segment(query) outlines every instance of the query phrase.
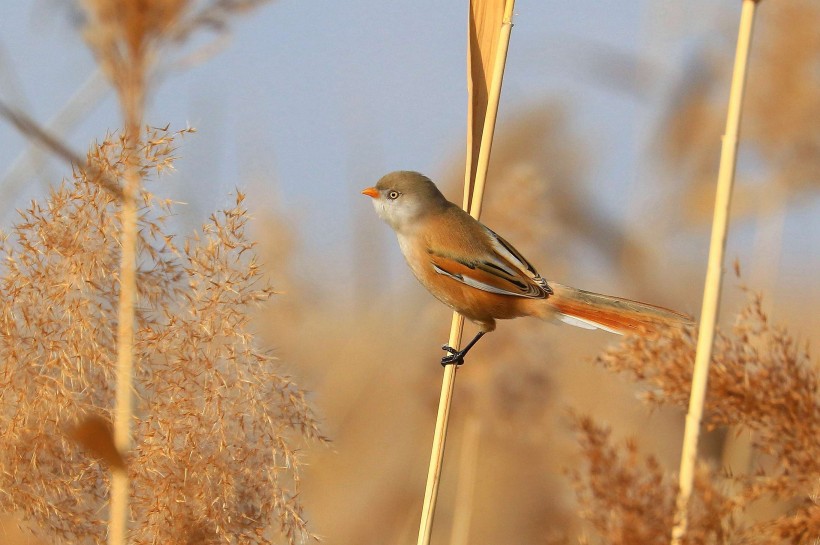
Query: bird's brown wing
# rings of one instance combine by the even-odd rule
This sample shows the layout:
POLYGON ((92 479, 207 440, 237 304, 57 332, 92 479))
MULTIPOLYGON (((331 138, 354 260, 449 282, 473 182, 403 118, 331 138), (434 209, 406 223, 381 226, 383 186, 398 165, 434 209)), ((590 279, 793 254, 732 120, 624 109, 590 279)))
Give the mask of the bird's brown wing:
POLYGON ((510 245, 491 231, 480 225, 482 229, 481 236, 486 237, 487 244, 481 244, 483 251, 473 251, 468 258, 465 252, 447 251, 453 249, 439 247, 438 251, 430 251, 429 256, 430 264, 436 273, 449 277, 473 288, 492 293, 510 296, 536 299, 545 298, 551 294, 551 290, 530 264, 510 245))

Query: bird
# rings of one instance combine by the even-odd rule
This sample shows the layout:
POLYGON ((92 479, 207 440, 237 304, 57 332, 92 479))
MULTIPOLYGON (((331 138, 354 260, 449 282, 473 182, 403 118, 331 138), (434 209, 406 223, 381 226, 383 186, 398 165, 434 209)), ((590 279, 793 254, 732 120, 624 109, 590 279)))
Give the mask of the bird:
POLYGON ((442 365, 463 364, 465 356, 485 334, 495 330, 497 320, 529 316, 551 321, 559 321, 582 328, 599 329, 618 334, 643 334, 667 327, 691 325, 693 320, 687 315, 665 308, 628 299, 581 290, 544 279, 533 266, 513 245, 459 207, 446 199, 431 179, 415 171, 396 171, 385 175, 373 186, 360 191, 371 198, 377 215, 389 225, 396 234, 401 252, 417 280, 437 299, 479 327, 478 334, 460 351, 447 345, 441 346, 448 354, 441 359, 442 365))

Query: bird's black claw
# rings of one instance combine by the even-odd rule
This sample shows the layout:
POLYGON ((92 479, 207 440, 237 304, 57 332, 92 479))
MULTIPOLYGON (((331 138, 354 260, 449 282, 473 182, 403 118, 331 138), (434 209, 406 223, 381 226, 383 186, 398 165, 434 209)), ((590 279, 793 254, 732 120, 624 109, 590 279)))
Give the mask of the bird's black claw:
POLYGON ((441 365, 444 366, 451 364, 463 365, 464 361, 464 357, 467 353, 486 332, 480 330, 473 339, 460 351, 458 351, 446 344, 442 346, 442 349, 450 354, 450 355, 444 357, 441 361, 441 365))
POLYGON ((446 367, 447 365, 456 364, 458 367, 464 364, 464 358, 457 358, 454 354, 453 356, 449 356, 442 358, 441 363, 442 367, 446 367))
POLYGON ((450 354, 454 355, 458 353, 458 351, 447 344, 443 344, 441 348, 450 354))
POLYGON ((449 353, 450 355, 443 357, 440 364, 444 367, 451 364, 455 364, 459 366, 464 363, 463 355, 458 351, 448 345, 443 345, 442 349, 449 353))

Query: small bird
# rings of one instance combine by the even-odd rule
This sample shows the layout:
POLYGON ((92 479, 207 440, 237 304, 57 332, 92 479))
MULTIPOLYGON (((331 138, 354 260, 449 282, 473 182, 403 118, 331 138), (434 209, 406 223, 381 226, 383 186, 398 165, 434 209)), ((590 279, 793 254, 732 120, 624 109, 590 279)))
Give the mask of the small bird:
POLYGON ((460 352, 446 345, 441 348, 450 354, 442 358, 442 365, 463 363, 465 355, 483 335, 496 329, 496 320, 528 316, 560 321, 586 329, 600 329, 619 334, 648 332, 661 327, 691 324, 692 320, 687 316, 668 309, 622 298, 585 291, 545 280, 522 254, 503 238, 446 199, 430 179, 417 172, 397 170, 382 177, 375 186, 364 189, 362 193, 370 197, 377 213, 395 232, 405 260, 420 283, 440 301, 480 327, 477 334, 460 352))

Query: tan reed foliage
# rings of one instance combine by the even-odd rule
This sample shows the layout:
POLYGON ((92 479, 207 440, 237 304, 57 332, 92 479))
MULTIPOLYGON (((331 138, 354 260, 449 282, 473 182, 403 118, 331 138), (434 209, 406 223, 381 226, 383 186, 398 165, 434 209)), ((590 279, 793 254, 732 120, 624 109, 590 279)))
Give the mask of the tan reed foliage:
MULTIPOLYGON (((587 521, 604 543, 612 545, 651 544, 666 545, 674 514, 677 486, 676 480, 654 456, 641 457, 636 442, 629 440, 617 445, 612 438, 612 429, 594 422, 590 417, 574 415, 572 424, 578 435, 583 458, 581 466, 568 472, 575 486, 580 506, 579 515, 587 521)), ((689 544, 728 543, 734 532, 732 514, 735 507, 734 501, 723 493, 715 482, 715 476, 708 466, 702 463, 696 468, 693 494, 690 505, 688 531, 683 542, 689 544)))
MULTIPOLYGON (((109 78, 118 95, 122 115, 126 149, 137 150, 142 146, 140 135, 151 78, 156 70, 159 55, 167 44, 184 39, 194 28, 206 22, 199 17, 220 7, 227 8, 226 13, 253 6, 255 2, 214 1, 201 4, 188 0, 85 0, 84 35, 102 70, 109 78)), ((136 273, 137 259, 138 200, 143 182, 131 152, 132 162, 127 162, 122 176, 123 184, 121 210, 121 247, 119 309, 117 320, 117 378, 116 409, 114 415, 113 440, 118 450, 126 455, 132 447, 131 426, 133 404, 134 378, 135 356, 135 308, 139 303, 136 273)), ((126 473, 115 469, 112 475, 109 538, 110 545, 125 545, 129 514, 130 485, 126 473)))
MULTIPOLYGON (((816 29, 820 14, 820 5, 812 0, 786 0, 762 5, 755 31, 755 43, 748 75, 748 87, 741 145, 760 161, 754 171, 740 170, 733 214, 752 215, 761 203, 766 201, 771 193, 771 185, 756 185, 743 182, 765 181, 783 185, 791 197, 816 187, 820 180, 816 174, 820 169, 820 136, 816 121, 820 116, 820 81, 816 76, 816 68, 820 58, 820 36, 816 29)), ((702 52, 699 61, 686 74, 664 124, 662 155, 681 182, 687 204, 679 208, 691 216, 687 219, 707 220, 710 216, 717 159, 714 144, 719 140, 725 116, 725 98, 731 71, 731 40, 714 42, 702 52)))
MULTIPOLYGON (((85 23, 85 37, 94 53, 103 72, 107 74, 117 92, 122 113, 127 161, 122 175, 123 189, 120 217, 121 224, 120 241, 122 248, 120 259, 117 328, 117 360, 115 408, 113 422, 113 441, 116 448, 125 456, 129 455, 132 445, 133 392, 135 344, 136 308, 138 304, 137 259, 138 200, 143 180, 139 173, 134 151, 141 147, 140 136, 148 87, 147 80, 152 67, 153 48, 179 17, 185 4, 184 0, 155 0, 146 2, 101 0, 87 0, 85 4, 87 19, 85 23)), ((108 540, 109 545, 125 545, 127 541, 131 487, 127 471, 113 469, 111 477, 108 540)))
MULTIPOLYGON (((761 295, 750 294, 750 304, 739 313, 731 333, 717 333, 705 409, 706 415, 705 423, 712 429, 721 426, 742 425, 756 432, 755 446, 763 452, 788 462, 782 469, 785 475, 801 479, 820 474, 820 436, 815 432, 820 426, 820 377, 816 363, 811 361, 807 345, 799 343, 784 328, 771 323, 764 309, 761 295)), ((693 330, 672 331, 653 339, 628 338, 598 358, 598 362, 613 371, 622 372, 652 387, 642 395, 652 405, 666 404, 685 405, 688 395, 691 363, 683 361, 691 355, 696 340, 693 330)))
MULTIPOLYGON (((751 295, 749 305, 740 312, 731 333, 720 332, 716 335, 705 406, 705 425, 711 429, 737 426, 752 434, 752 445, 759 461, 756 470, 750 474, 719 475, 701 465, 697 478, 690 530, 683 543, 729 543, 804 544, 820 536, 820 415, 820 374, 817 363, 811 361, 807 346, 796 341, 784 328, 770 322, 759 295, 751 295), (770 509, 762 521, 744 512, 761 499, 783 503, 780 509, 770 509), (717 491, 731 486, 738 491, 732 495, 717 491)), ((635 447, 628 444, 625 452, 608 444, 608 432, 584 419, 578 419, 576 426, 582 433, 582 449, 589 465, 589 473, 574 472, 584 515, 607 543, 666 543, 669 525, 651 522, 670 515, 676 486, 652 458, 640 463, 635 459, 635 447), (614 527, 640 528, 641 540, 612 541, 614 527), (603 513, 617 513, 609 521, 603 513)), ((602 354, 597 361, 610 371, 621 373, 644 386, 643 398, 654 406, 671 405, 687 407, 696 339, 694 329, 684 329, 649 338, 630 337, 602 354)))
MULTIPOLYGON (((248 328, 249 310, 271 296, 254 255, 254 244, 244 235, 248 218, 239 194, 233 207, 214 214, 198 233, 177 246, 165 223, 171 207, 143 190, 140 201, 137 284, 141 301, 136 310, 135 356, 143 363, 136 372, 135 447, 125 458, 132 486, 130 539, 134 544, 211 542, 242 543, 302 542, 309 536, 298 495, 301 464, 295 442, 309 437, 324 442, 303 392, 277 371, 272 357, 258 348, 248 328)), ((111 420, 114 393, 115 331, 119 285, 116 271, 121 249, 118 204, 113 196, 90 181, 84 168, 76 169, 73 179, 54 189, 43 205, 33 202, 0 245, 5 260, 0 281, 0 429, 4 447, 0 452, 0 512, 21 513, 51 543, 100 543, 103 539, 109 474, 89 454, 87 441, 75 442, 76 423, 96 419, 111 420)), ((87 161, 97 170, 119 178, 127 164, 136 164, 141 177, 155 176, 173 166, 174 138, 191 130, 171 134, 165 129, 149 129, 132 159, 124 135, 114 134, 92 148, 87 161)))

